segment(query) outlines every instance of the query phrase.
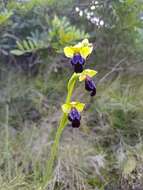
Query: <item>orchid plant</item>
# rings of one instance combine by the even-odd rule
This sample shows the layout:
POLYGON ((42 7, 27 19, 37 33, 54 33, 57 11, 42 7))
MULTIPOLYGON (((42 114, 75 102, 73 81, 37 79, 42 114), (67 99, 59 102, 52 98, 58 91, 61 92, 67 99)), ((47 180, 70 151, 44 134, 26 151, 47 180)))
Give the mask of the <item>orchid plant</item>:
POLYGON ((64 49, 64 53, 66 57, 70 58, 70 61, 72 66, 74 70, 74 72, 69 81, 67 87, 68 92, 67 93, 67 97, 65 103, 61 106, 63 113, 62 117, 61 118, 60 124, 57 130, 54 142, 51 149, 51 152, 49 160, 47 162, 46 175, 45 173, 43 183, 41 188, 42 190, 46 188, 52 176, 53 167, 57 154, 60 138, 65 127, 68 121, 71 122, 71 126, 74 128, 78 128, 80 127, 81 119, 81 113, 83 110, 85 106, 85 104, 77 101, 71 102, 71 99, 75 85, 75 84, 78 80, 80 82, 85 81, 85 89, 90 92, 91 97, 96 95, 96 86, 93 80, 92 79, 97 73, 97 71, 89 69, 84 69, 84 65, 87 58, 92 52, 93 51, 93 47, 91 43, 89 43, 88 39, 86 39, 73 46, 65 47, 64 49))

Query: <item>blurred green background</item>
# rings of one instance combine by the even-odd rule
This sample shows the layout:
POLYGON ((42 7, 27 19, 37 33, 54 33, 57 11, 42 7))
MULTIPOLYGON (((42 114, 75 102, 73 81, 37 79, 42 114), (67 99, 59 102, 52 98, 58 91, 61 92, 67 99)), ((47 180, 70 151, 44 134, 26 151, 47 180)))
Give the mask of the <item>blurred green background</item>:
POLYGON ((78 100, 86 103, 86 108, 82 115, 82 123, 80 129, 73 130, 70 125, 67 126, 61 139, 60 150, 55 165, 53 173, 53 177, 49 185, 49 190, 143 190, 143 0, 137 0, 22 0, 0 0, 0 190, 37 190, 37 186, 42 181, 45 171, 45 165, 46 161, 49 157, 49 153, 61 115, 61 104, 64 103, 67 91, 67 83, 73 72, 69 60, 63 55, 63 47, 74 44, 86 38, 94 44, 94 51, 87 61, 86 68, 98 70, 98 74, 95 80, 97 87, 97 94, 95 98, 90 98, 88 93, 84 92, 84 85, 77 85, 73 96, 73 100, 78 100))

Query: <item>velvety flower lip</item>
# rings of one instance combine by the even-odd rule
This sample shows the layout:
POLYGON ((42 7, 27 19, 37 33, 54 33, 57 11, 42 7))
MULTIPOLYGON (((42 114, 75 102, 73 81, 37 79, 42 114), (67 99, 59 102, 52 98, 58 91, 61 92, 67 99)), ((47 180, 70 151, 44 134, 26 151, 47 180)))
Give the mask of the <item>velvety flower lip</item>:
POLYGON ((85 89, 90 92, 92 93, 89 95, 94 96, 96 95, 96 86, 93 80, 92 80, 88 75, 85 80, 85 89))
POLYGON ((83 70, 83 66, 85 62, 85 59, 83 58, 82 57, 80 54, 76 54, 76 56, 75 54, 71 60, 71 63, 74 68, 74 72, 77 73, 81 73, 83 70))
POLYGON ((79 64, 84 65, 85 61, 84 57, 83 59, 82 56, 79 54, 75 54, 71 60, 71 64, 74 65, 79 64))
POLYGON ((74 72, 77 73, 81 73, 83 70, 83 66, 80 64, 76 64, 74 67, 74 72))
POLYGON ((68 117, 69 121, 71 121, 73 129, 74 128, 79 128, 80 126, 81 115, 80 114, 77 110, 76 108, 72 108, 69 114, 68 113, 68 117))

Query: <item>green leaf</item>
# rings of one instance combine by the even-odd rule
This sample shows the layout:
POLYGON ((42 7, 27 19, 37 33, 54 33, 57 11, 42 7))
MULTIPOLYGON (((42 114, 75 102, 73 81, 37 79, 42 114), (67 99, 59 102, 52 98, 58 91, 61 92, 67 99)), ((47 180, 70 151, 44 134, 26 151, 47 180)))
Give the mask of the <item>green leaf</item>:
POLYGON ((25 50, 29 50, 30 48, 28 42, 25 40, 23 40, 23 48, 24 46, 25 50))
POLYGON ((0 24, 4 24, 12 15, 14 13, 10 12, 3 12, 1 13, 0 14, 0 24))
POLYGON ((29 45, 31 49, 34 49, 35 48, 34 43, 30 40, 28 40, 29 45))
POLYGON ((23 48, 22 42, 21 44, 18 40, 16 43, 18 48, 23 51, 24 51, 24 46, 23 48))
POLYGON ((14 55, 20 56, 21 55, 25 53, 26 52, 24 52, 20 50, 17 49, 9 51, 14 55))

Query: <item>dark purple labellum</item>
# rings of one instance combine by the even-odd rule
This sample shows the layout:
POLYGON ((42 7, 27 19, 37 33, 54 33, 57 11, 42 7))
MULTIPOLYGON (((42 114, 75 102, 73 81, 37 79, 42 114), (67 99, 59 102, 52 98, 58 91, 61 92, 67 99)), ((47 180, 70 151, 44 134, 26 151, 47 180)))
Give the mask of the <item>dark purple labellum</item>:
POLYGON ((86 90, 91 92, 91 94, 89 95, 94 96, 96 95, 96 87, 94 82, 91 78, 87 76, 85 80, 85 88, 86 90))
POLYGON ((82 65, 78 63, 79 64, 77 64, 73 66, 74 68, 74 72, 77 73, 81 73, 83 70, 83 65, 82 65))
POLYGON ((85 62, 85 59, 83 58, 82 57, 80 54, 76 54, 76 56, 75 54, 71 60, 71 64, 73 65, 75 73, 76 72, 77 73, 81 73, 83 70, 83 66, 85 62))
POLYGON ((77 110, 76 108, 72 108, 69 114, 68 113, 68 117, 69 121, 71 121, 73 129, 74 128, 79 128, 80 126, 81 115, 80 114, 77 110))
POLYGON ((82 56, 79 54, 75 54, 71 60, 71 64, 74 65, 78 64, 83 65, 84 65, 85 61, 84 57, 83 59, 82 56))

